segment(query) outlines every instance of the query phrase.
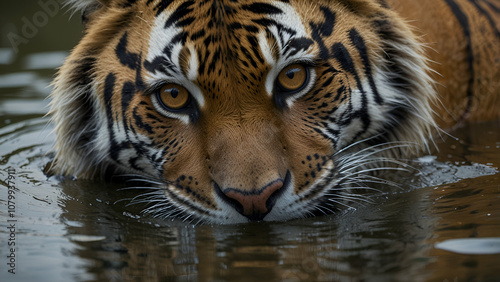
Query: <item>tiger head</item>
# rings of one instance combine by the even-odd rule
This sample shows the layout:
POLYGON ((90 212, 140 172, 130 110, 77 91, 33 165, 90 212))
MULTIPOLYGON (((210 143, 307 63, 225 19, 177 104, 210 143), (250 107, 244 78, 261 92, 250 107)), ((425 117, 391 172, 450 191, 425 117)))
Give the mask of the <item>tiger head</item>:
POLYGON ((71 0, 71 4, 84 15, 85 34, 58 73, 52 94, 51 113, 57 136, 55 169, 60 173, 90 178, 97 171, 139 175, 154 186, 154 193, 145 195, 143 200, 151 203, 147 210, 156 216, 214 223, 285 220, 334 211, 348 200, 360 200, 356 194, 357 189, 369 189, 369 184, 378 181, 368 173, 388 162, 396 163, 395 156, 407 156, 425 146, 433 126, 430 103, 434 93, 421 47, 408 27, 380 1, 348 0, 233 1, 229 0, 194 1, 190 0, 71 0))

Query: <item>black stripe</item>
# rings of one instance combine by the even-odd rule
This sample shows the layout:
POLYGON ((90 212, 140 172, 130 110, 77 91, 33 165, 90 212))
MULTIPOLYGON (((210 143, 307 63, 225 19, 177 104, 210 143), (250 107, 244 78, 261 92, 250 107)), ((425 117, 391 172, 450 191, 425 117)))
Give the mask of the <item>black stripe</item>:
POLYGON ((308 38, 302 37, 298 37, 300 38, 295 38, 289 41, 289 42, 286 46, 283 53, 287 53, 289 49, 293 49, 288 55, 289 57, 293 56, 299 52, 300 51, 304 51, 310 48, 310 46, 314 44, 314 41, 308 38))
MULTIPOLYGON (((146 89, 146 85, 143 80, 142 77, 142 67, 143 67, 141 63, 138 63, 138 66, 136 70, 136 77, 135 86, 138 91, 143 91, 146 89)), ((143 53, 139 54, 139 59, 138 57, 139 62, 142 62, 142 54, 143 53)))
POLYGON ((352 139, 355 140, 362 134, 367 130, 371 122, 371 119, 368 112, 366 92, 364 90, 359 77, 355 68, 354 62, 348 51, 342 43, 337 43, 333 45, 332 50, 333 55, 342 66, 345 71, 352 74, 356 81, 357 87, 361 93, 361 102, 362 104, 360 109, 356 111, 352 111, 352 104, 350 104, 350 110, 346 111, 347 116, 338 124, 340 125, 346 125, 350 123, 354 118, 359 118, 363 123, 363 129, 352 139))
POLYGON ((264 60, 261 55, 257 48, 254 46, 258 46, 258 41, 256 37, 252 35, 253 36, 247 35, 247 39, 250 44, 250 46, 253 46, 253 48, 251 48, 251 50, 254 55, 261 64, 265 63, 264 62, 264 60))
POLYGON ((453 0, 443 0, 446 2, 457 19, 462 28, 464 35, 466 39, 466 51, 469 57, 468 60, 468 66, 470 70, 470 77, 468 81, 467 92, 467 96, 468 100, 467 105, 465 111, 462 116, 462 119, 468 114, 471 108, 473 101, 474 94, 473 89, 475 74, 473 62, 474 62, 474 54, 473 54, 471 37, 470 28, 469 22, 467 16, 463 12, 459 5, 453 0))
POLYGON ((313 23, 315 22, 310 22, 310 26, 312 31, 312 37, 314 41, 316 41, 320 50, 320 56, 323 60, 327 60, 329 57, 329 53, 328 49, 325 45, 323 39, 325 37, 331 36, 336 22, 336 17, 335 13, 326 7, 321 7, 321 11, 323 12, 325 20, 323 23, 319 24, 313 23))
POLYGON ((77 87, 84 87, 88 88, 92 82, 95 75, 95 65, 97 61, 96 57, 91 56, 87 56, 75 62, 74 61, 75 65, 70 75, 69 83, 77 87))
POLYGON ((319 32, 324 36, 330 36, 333 32, 336 20, 336 14, 330 8, 322 6, 320 9, 323 13, 325 20, 323 24, 321 25, 320 30, 319 32))
MULTIPOLYGON (((143 121, 142 117, 138 114, 138 107, 135 107, 132 112, 132 116, 134 121, 134 123, 137 127, 138 128, 145 130, 150 134, 153 134, 154 132, 152 128, 148 123, 143 121)), ((142 153, 142 150, 138 150, 138 148, 136 148, 137 153, 140 154, 142 153)))
POLYGON ((200 38, 204 37, 206 33, 204 29, 203 29, 199 31, 194 33, 190 35, 191 40, 195 41, 200 38))
POLYGON ((474 5, 479 12, 487 19, 491 27, 495 32, 496 36, 500 38, 500 32, 496 26, 496 25, 490 14, 476 1, 478 0, 469 0, 470 3, 474 5))
POLYGON ((109 73, 105 80, 104 89, 104 98, 106 106, 106 111, 108 127, 109 138, 111 143, 109 149, 110 156, 113 160, 118 161, 118 159, 120 148, 119 144, 117 144, 114 133, 113 128, 113 120, 114 122, 112 107, 112 98, 114 93, 114 89, 116 81, 116 77, 113 73, 109 73))
POLYGON ((344 102, 342 101, 345 100, 345 97, 347 92, 347 88, 343 85, 341 85, 337 90, 337 92, 335 96, 333 101, 336 102, 340 100, 340 102, 344 102), (342 100, 341 99, 342 97, 342 100))
POLYGON ((142 171, 142 167, 141 169, 137 164, 138 160, 139 162, 139 157, 132 157, 134 158, 130 158, 128 162, 129 166, 133 169, 137 170, 138 171, 142 171))
POLYGON ((490 8, 491 9, 496 13, 500 13, 500 7, 496 6, 492 3, 490 1, 484 0, 482 1, 487 4, 490 8))
POLYGON ((243 5, 241 8, 248 11, 258 14, 279 14, 283 13, 282 10, 272 5, 265 3, 252 3, 254 4, 247 5, 243 5))
POLYGON ((171 59, 172 50, 172 46, 177 45, 175 44, 181 43, 181 45, 185 45, 185 41, 186 42, 189 35, 188 32, 183 31, 181 32, 180 32, 171 38, 170 44, 166 46, 163 52, 171 59))
POLYGON ((244 56, 251 65, 255 68, 257 68, 257 62, 254 60, 252 55, 245 47, 241 46, 240 45, 240 49, 244 56))
POLYGON ((383 103, 383 100, 379 93, 373 77, 372 72, 370 61, 369 61, 367 49, 363 39, 354 27, 349 33, 349 37, 351 41, 354 46, 358 51, 363 63, 366 77, 368 78, 370 86, 374 94, 376 103, 380 105, 383 103))
MULTIPOLYGON (((164 10, 168 8, 169 5, 173 2, 175 2, 172 0, 161 0, 154 9, 157 11, 156 17, 158 17, 164 10)), ((147 3, 147 5, 149 5, 155 1, 153 0, 148 0, 147 3)))
POLYGON ((363 107, 366 107, 366 94, 364 90, 359 76, 355 68, 354 62, 351 56, 348 51, 342 43, 335 43, 332 48, 333 57, 340 63, 343 70, 353 75, 356 81, 357 87, 363 95, 363 107))
POLYGON ((115 49, 116 56, 119 58, 121 64, 133 70, 136 70, 139 66, 139 54, 134 53, 130 52, 127 51, 128 39, 128 34, 126 31, 124 34, 117 45, 115 49))
POLYGON ((182 4, 174 11, 166 22, 164 28, 166 29, 172 25, 173 24, 178 22, 179 21, 188 14, 192 12, 194 10, 190 7, 196 3, 193 1, 188 1, 182 4))
MULTIPOLYGON (((403 68, 403 66, 398 62, 407 55, 403 51, 392 47, 385 43, 384 43, 382 47, 384 59, 386 63, 386 67, 391 75, 387 77, 391 85, 399 89, 403 93, 412 91, 412 76, 408 69, 403 68)), ((407 45, 407 38, 397 31, 393 23, 386 19, 383 18, 372 21, 372 24, 375 28, 378 35, 382 40, 384 42, 392 42, 392 45, 407 45)))
POLYGON ((141 73, 142 71, 142 63, 141 65, 142 58, 142 54, 135 53, 127 51, 128 39, 128 34, 126 31, 115 48, 115 53, 121 64, 131 69, 136 71, 136 82, 135 86, 139 89, 144 89, 145 85, 142 79, 141 73))
POLYGON ((213 73, 215 70, 216 69, 216 65, 222 54, 220 47, 217 47, 214 52, 210 62, 208 66, 207 65, 206 73, 213 73))
MULTIPOLYGON (((209 49, 206 49, 206 51, 204 55, 202 54, 201 50, 197 50, 197 55, 199 59, 200 57, 199 62, 198 73, 201 77, 204 74, 206 66, 206 62, 211 54, 209 49)), ((210 38, 210 35, 209 37, 206 38, 210 38)))
POLYGON ((112 73, 109 73, 106 78, 105 80, 104 89, 104 102, 105 100, 107 114, 110 115, 112 112, 112 108, 111 103, 112 105, 112 99, 114 92, 114 88, 116 80, 116 76, 112 73))
POLYGON ((71 73, 68 79, 68 83, 72 89, 80 89, 83 93, 80 95, 76 95, 74 103, 79 106, 75 110, 80 117, 80 120, 75 120, 72 124, 73 128, 72 131, 80 130, 83 128, 87 129, 81 133, 77 141, 77 149, 86 151, 89 147, 89 143, 93 141, 99 128, 96 124, 95 105, 91 94, 91 88, 90 86, 95 77, 95 69, 96 58, 88 55, 79 60, 70 62, 73 66, 71 73))
POLYGON ((260 19, 252 19, 252 23, 253 22, 264 27, 275 26, 282 26, 275 21, 271 19, 266 18, 262 18, 260 19))
POLYGON ((183 28, 191 24, 195 21, 195 17, 187 17, 184 19, 176 22, 176 27, 181 27, 183 28))
POLYGON ((127 111, 128 107, 135 93, 136 89, 133 83, 129 81, 128 81, 124 83, 122 90, 121 101, 122 99, 122 110, 121 108, 122 114, 123 122, 127 138, 128 140, 128 136, 127 111))
POLYGON ((152 73, 156 73, 157 71, 166 74, 167 76, 171 76, 173 75, 173 71, 166 67, 169 66, 169 61, 166 57, 162 56, 158 56, 151 61, 144 60, 144 68, 148 71, 152 73))

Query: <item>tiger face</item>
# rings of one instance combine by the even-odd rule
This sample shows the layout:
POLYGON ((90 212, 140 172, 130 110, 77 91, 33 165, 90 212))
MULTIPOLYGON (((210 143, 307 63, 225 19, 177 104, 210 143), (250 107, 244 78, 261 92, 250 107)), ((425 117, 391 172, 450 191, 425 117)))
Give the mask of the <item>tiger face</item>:
POLYGON ((179 217, 184 220, 214 223, 230 223, 285 220, 332 212, 351 201, 364 200, 356 192, 370 189, 370 183, 379 182, 369 172, 396 162, 394 156, 408 156, 424 147, 434 125, 430 105, 435 94, 421 47, 408 27, 381 1, 332 1, 320 0, 260 1, 120 0, 98 1, 71 1, 84 12, 86 28, 84 37, 69 57, 56 78, 51 111, 57 134, 55 169, 61 173, 90 178, 98 171, 139 175, 153 185, 154 192, 144 196, 143 200, 152 204, 145 210, 161 218, 179 217))

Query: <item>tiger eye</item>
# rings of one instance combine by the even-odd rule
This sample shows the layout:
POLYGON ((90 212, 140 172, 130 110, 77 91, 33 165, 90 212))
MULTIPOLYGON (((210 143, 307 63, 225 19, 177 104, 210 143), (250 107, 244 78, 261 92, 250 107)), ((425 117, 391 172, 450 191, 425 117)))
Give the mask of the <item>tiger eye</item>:
POLYGON ((175 84, 168 84, 162 87, 161 87, 158 93, 158 97, 161 102, 167 109, 178 110, 183 108, 188 105, 190 99, 190 95, 188 91, 183 87, 179 85, 175 84))
POLYGON ((277 79, 277 81, 282 90, 288 91, 292 91, 299 90, 306 84, 308 77, 306 67, 302 65, 298 64, 293 64, 288 66, 282 70, 277 79))

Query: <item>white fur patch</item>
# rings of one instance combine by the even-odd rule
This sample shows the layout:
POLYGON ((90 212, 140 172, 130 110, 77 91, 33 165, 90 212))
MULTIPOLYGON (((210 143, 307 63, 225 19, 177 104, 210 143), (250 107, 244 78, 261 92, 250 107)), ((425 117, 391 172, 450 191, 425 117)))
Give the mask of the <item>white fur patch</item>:
MULTIPOLYGON (((276 26, 270 26, 268 29, 275 39, 276 45, 271 47, 267 39, 265 31, 261 31, 258 36, 259 47, 266 61, 271 67, 265 81, 265 87, 269 96, 273 95, 274 82, 282 69, 293 63, 313 61, 315 56, 310 49, 306 50, 300 50, 295 53, 291 53, 296 49, 289 49, 285 51, 286 47, 294 38, 309 37, 299 15, 291 5, 285 3, 275 2, 273 4, 284 12, 269 17, 281 25, 294 31, 295 34, 290 33, 283 29, 280 29, 276 26), (279 54, 279 58, 274 58, 273 53, 276 48, 279 54)), ((289 106, 293 103, 293 99, 286 102, 289 106)))
POLYGON ((263 31, 261 31, 258 35, 258 40, 259 46, 266 62, 270 65, 272 66, 275 65, 275 59, 273 58, 272 51, 272 46, 269 45, 269 43, 266 38, 266 33, 263 31))
POLYGON ((190 52, 189 65, 188 73, 187 74, 187 78, 191 81, 195 81, 197 78, 198 74, 199 64, 197 54, 193 45, 194 44, 190 44, 188 47, 190 52))
MULTIPOLYGON (((292 174, 292 180, 288 188, 276 202, 272 210, 264 219, 266 221, 282 221, 297 218, 302 218, 307 216, 309 211, 315 208, 315 205, 310 202, 311 201, 302 200, 303 195, 297 195, 294 190, 295 186, 292 174)), ((314 198, 319 198, 329 191, 332 187, 336 185, 336 181, 333 179, 327 179, 334 166, 333 161, 330 160, 323 168, 323 172, 317 179, 307 190, 312 191, 319 185, 324 186, 321 193, 314 198)))
MULTIPOLYGON (((195 83, 197 76, 199 64, 194 45, 188 43, 185 46, 180 43, 172 44, 170 40, 183 31, 181 29, 174 24, 165 29, 165 23, 171 15, 171 12, 167 11, 158 16, 155 21, 152 29, 147 56, 147 61, 152 61, 156 58, 161 57, 165 57, 164 66, 170 70, 172 75, 168 75, 162 72, 146 73, 146 80, 148 84, 158 86, 169 83, 175 83, 184 86, 191 94, 201 109, 205 104, 205 98, 200 88, 195 83), (180 55, 183 48, 189 48, 190 52, 189 65, 187 76, 183 74, 180 64, 180 55), (164 53, 165 48, 169 48, 171 52, 171 59, 168 59, 164 53)), ((155 104, 156 109, 168 117, 178 119, 185 123, 189 123, 189 117, 185 115, 172 113, 162 110, 158 103, 155 104)))

